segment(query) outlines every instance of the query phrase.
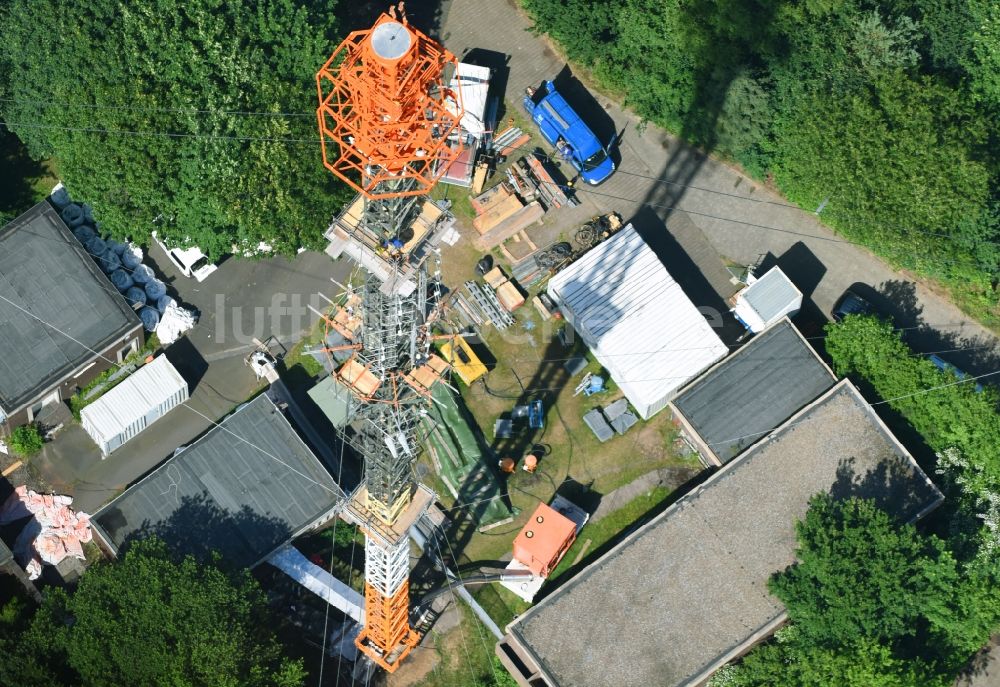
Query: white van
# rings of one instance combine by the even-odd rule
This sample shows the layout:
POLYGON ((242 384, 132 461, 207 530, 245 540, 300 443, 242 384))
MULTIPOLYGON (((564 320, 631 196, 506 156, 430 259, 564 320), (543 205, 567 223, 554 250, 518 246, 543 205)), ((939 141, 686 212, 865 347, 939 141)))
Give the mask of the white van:
POLYGON ((152 237, 170 260, 183 275, 201 282, 213 272, 218 269, 218 265, 212 264, 197 246, 186 248, 168 248, 159 238, 154 230, 152 237))

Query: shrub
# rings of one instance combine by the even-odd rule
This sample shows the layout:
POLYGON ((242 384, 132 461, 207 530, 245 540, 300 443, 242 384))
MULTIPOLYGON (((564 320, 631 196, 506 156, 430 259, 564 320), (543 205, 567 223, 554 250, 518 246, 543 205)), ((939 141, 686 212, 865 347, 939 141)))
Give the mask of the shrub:
POLYGON ((29 456, 34 454, 41 450, 44 442, 40 432, 35 424, 29 424, 15 428, 11 436, 11 447, 18 453, 25 456, 29 456))

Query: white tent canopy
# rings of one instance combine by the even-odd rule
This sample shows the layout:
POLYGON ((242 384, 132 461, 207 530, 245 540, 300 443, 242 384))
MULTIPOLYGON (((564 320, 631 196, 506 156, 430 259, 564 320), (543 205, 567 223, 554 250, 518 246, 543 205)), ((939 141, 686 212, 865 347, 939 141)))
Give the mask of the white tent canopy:
POLYGON ((647 419, 663 408, 678 389, 706 368, 727 354, 728 348, 717 336, 699 308, 694 305, 631 224, 551 278, 547 292, 557 302, 565 316, 643 418, 647 419))
POLYGON ((141 368, 81 411, 81 419, 83 427, 99 446, 105 456, 119 447, 174 407, 188 399, 188 384, 163 354, 141 368))

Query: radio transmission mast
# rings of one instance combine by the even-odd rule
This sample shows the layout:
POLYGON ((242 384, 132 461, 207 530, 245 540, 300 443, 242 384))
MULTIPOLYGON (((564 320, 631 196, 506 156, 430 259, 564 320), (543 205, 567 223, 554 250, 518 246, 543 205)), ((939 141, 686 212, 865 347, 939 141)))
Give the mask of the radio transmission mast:
MULTIPOLYGON (((415 289, 404 295, 370 274, 353 298, 360 298, 360 328, 345 334, 353 353, 335 372, 337 379, 351 390, 357 435, 355 443, 364 458, 364 481, 349 503, 346 514, 360 525, 365 535, 365 626, 356 642, 360 650, 389 672, 394 671, 420 638, 409 622, 409 530, 433 500, 433 492, 413 479, 413 464, 419 453, 417 430, 419 421, 431 399, 431 390, 449 366, 431 351, 431 326, 436 317, 438 289, 422 267, 415 274, 415 289)), ((400 249, 399 238, 460 148, 448 146, 448 137, 456 128, 462 115, 460 97, 444 88, 444 70, 458 66, 454 56, 391 11, 380 16, 371 29, 350 33, 317 74, 319 105, 317 112, 325 166, 360 193, 364 200, 359 228, 378 237, 387 257, 400 249)))

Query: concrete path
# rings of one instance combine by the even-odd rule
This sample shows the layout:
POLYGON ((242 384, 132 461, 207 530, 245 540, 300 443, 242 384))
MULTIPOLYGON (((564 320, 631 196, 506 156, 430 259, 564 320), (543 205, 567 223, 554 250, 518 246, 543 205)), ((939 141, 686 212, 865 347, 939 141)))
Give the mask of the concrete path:
POLYGON ((896 271, 863 248, 843 241, 822 225, 814 214, 788 206, 786 201, 725 164, 708 157, 652 125, 640 130, 639 119, 600 95, 591 95, 547 44, 547 40, 530 32, 530 22, 512 0, 453 0, 443 5, 437 32, 450 50, 473 61, 499 68, 508 102, 519 103, 524 87, 552 78, 604 141, 621 134, 619 171, 598 188, 577 187, 585 207, 571 211, 583 216, 616 209, 642 231, 663 237, 669 252, 687 252, 689 274, 675 274, 686 267, 667 265, 676 278, 713 288, 704 292, 684 286, 699 305, 718 306, 725 295, 711 272, 718 273, 719 263, 693 253, 687 246, 706 241, 722 256, 743 264, 754 262, 762 255, 770 255, 797 284, 810 301, 803 314, 806 320, 819 324, 846 288, 857 288, 881 310, 893 316, 898 327, 922 327, 909 333, 910 343, 925 352, 970 347, 974 350, 948 352, 945 357, 973 374, 1000 369, 995 336, 946 300, 896 271), (700 239, 675 230, 676 218, 683 215, 704 234, 700 239))

